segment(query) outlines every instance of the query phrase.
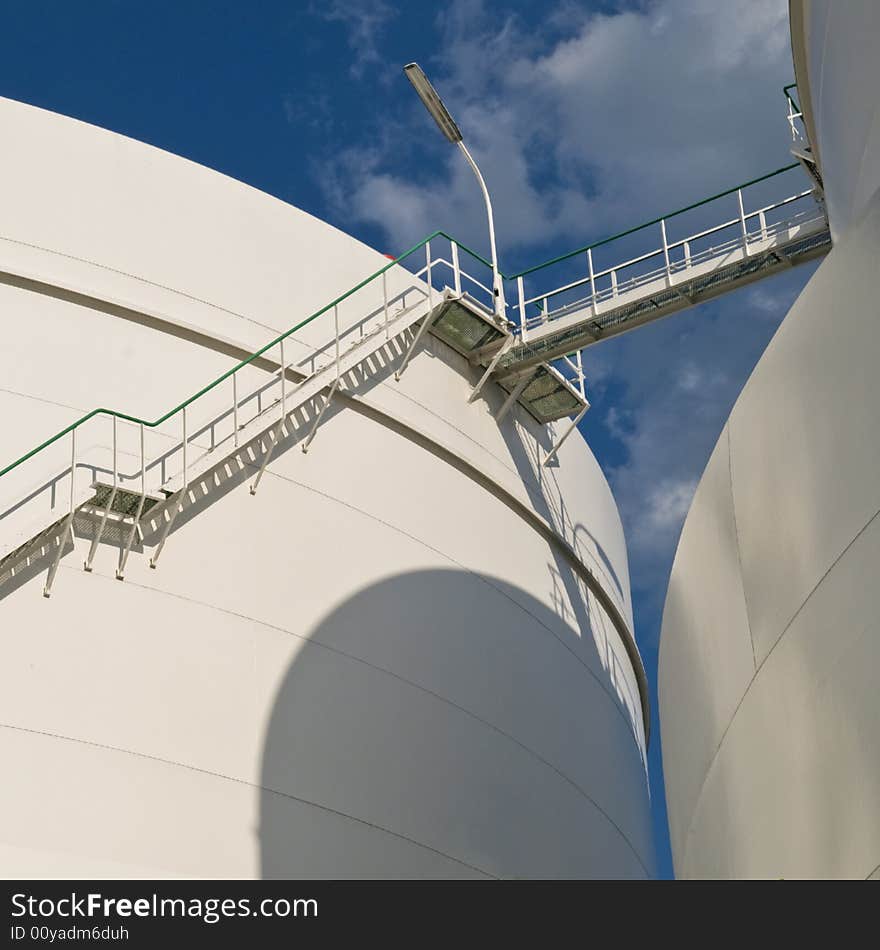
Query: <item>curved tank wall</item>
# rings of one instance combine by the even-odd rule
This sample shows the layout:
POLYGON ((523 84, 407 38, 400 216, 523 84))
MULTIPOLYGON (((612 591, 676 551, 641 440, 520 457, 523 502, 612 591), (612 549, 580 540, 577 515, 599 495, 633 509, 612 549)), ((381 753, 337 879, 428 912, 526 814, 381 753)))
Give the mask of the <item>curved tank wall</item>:
POLYGON ((880 385, 878 381, 877 259, 880 254, 880 176, 875 95, 880 75, 875 49, 877 9, 871 4, 793 4, 794 56, 809 51, 809 87, 799 62, 798 92, 812 107, 835 244, 786 317, 739 398, 710 459, 684 525, 669 584, 661 634, 659 686, 663 758, 673 855, 678 877, 870 877, 880 870, 880 706, 875 680, 880 653, 878 573, 880 566, 880 385))
MULTIPOLYGON (((392 340, 372 377, 352 380, 330 407, 308 455, 297 451, 303 428, 278 447, 256 497, 246 487, 247 470, 229 479, 178 519, 156 570, 148 569, 149 544, 135 546, 122 584, 114 579, 119 542, 100 545, 91 575, 81 569, 88 541, 80 536, 61 560, 51 599, 40 597, 45 568, 0 587, 0 745, 5 777, 0 793, 0 870, 6 876, 404 876, 650 876, 653 866, 639 681, 626 646, 632 623, 625 545, 615 503, 591 451, 573 436, 551 469, 537 463, 554 434, 517 410, 498 425, 494 417, 505 395, 493 385, 468 405, 476 374, 466 361, 430 336, 398 384, 391 375, 401 348, 392 340)), ((0 100, 0 123, 11 146, 0 154, 0 298, 6 329, 0 360, 0 413, 4 417, 3 465, 98 404, 155 417, 232 365, 238 353, 251 350, 382 266, 384 257, 327 225, 251 188, 148 146, 8 100, 0 100)), ((58 448, 28 480, 0 479, 0 534, 16 520, 22 494, 39 494, 69 448, 58 448)), ((107 452, 107 422, 78 443, 81 454, 107 452)), ((318 320, 295 338, 303 354, 327 341, 318 320)))
POLYGON ((791 0, 792 42, 799 94, 802 88, 810 133, 817 146, 825 181, 825 192, 833 238, 838 239, 864 213, 880 182, 880 113, 877 108, 877 38, 880 34, 880 6, 872 2, 833 3, 829 0, 791 0))

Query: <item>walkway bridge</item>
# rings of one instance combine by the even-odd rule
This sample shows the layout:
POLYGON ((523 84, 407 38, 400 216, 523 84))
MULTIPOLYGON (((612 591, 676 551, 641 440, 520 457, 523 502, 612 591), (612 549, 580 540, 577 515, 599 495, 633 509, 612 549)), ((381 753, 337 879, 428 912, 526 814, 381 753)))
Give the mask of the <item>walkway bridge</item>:
POLYGON ((518 372, 541 361, 552 360, 731 291, 785 269, 821 256, 830 251, 831 237, 824 209, 815 187, 796 191, 747 212, 746 201, 750 188, 769 183, 777 185, 799 174, 800 163, 794 163, 776 172, 589 247, 583 248, 517 276, 519 343, 510 349, 498 368, 518 372), (720 222, 673 239, 668 235, 677 218, 698 210, 705 213, 721 205, 724 198, 735 198, 735 213, 720 222), (599 270, 594 262, 598 251, 610 252, 614 244, 637 235, 655 243, 646 251, 599 270), (577 261, 582 265, 583 275, 549 288, 538 287, 527 297, 523 280, 543 277, 553 266, 577 261))
POLYGON ((516 332, 520 340, 503 358, 498 369, 513 374, 543 361, 557 359, 634 328, 724 294, 789 267, 821 257, 831 249, 831 236, 825 211, 821 177, 812 154, 793 84, 784 87, 794 158, 792 164, 664 216, 526 270, 508 279, 516 281, 516 332), (600 256, 609 263, 597 263, 600 256))
MULTIPOLYGON (((496 415, 499 422, 517 405, 540 425, 568 419, 543 461, 547 465, 588 408, 582 349, 826 253, 832 244, 816 175, 804 190, 802 170, 808 158, 698 203, 512 276, 503 275, 510 301, 505 318, 495 317, 490 262, 439 231, 256 351, 154 421, 106 408, 94 409, 0 470, 0 596, 39 571, 47 570, 43 591, 49 597, 59 562, 77 536, 91 539, 83 567, 87 572, 102 541, 119 548, 116 576, 122 581, 130 554, 152 548, 150 566, 155 567, 179 516, 190 508, 197 515, 203 499, 229 479, 247 474, 253 495, 276 449, 283 441, 309 451, 329 404, 340 391, 351 394, 368 379, 400 378, 428 331, 468 359, 474 368, 473 402, 491 379, 509 394, 496 415), (305 354, 296 332, 320 319, 327 330, 326 344, 305 354)), ((799 117, 789 106, 793 131, 799 117)))

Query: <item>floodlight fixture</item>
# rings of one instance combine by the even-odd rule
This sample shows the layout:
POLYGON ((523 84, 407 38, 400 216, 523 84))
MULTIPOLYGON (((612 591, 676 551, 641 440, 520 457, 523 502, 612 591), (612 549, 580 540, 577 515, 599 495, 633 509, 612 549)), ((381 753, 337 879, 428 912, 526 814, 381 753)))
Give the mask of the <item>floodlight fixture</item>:
POLYGON ((403 67, 405 73, 425 107, 437 124, 440 130, 450 143, 456 144, 462 141, 462 135, 457 125, 443 102, 421 68, 417 63, 410 63, 403 67))
POLYGON ((443 102, 419 65, 413 62, 404 66, 404 71, 426 109, 435 121, 441 132, 450 143, 458 145, 475 175, 481 188, 487 212, 493 280, 494 313, 499 320, 506 321, 503 284, 498 266, 493 211, 488 190, 479 168, 464 143, 461 131, 443 102))

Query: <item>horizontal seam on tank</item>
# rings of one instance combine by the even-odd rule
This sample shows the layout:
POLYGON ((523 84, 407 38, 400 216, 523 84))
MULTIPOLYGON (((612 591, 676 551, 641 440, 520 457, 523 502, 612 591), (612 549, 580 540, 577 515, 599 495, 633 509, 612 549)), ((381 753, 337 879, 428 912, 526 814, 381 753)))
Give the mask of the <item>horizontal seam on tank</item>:
MULTIPOLYGON (((650 737, 650 706, 646 673, 637 644, 622 609, 581 559, 579 553, 564 539, 550 522, 514 493, 461 454, 445 445, 435 437, 421 431, 414 425, 398 417, 387 409, 377 406, 355 394, 340 391, 336 397, 355 411, 414 441, 479 485, 505 504, 549 543, 555 546, 570 563, 608 615, 623 645, 637 682, 642 718, 642 726, 646 748, 650 737)), ((112 307, 154 322, 153 328, 226 354, 229 347, 247 353, 247 349, 200 330, 195 330, 163 317, 151 316, 145 311, 114 303, 112 307), (198 339, 191 339, 190 333, 195 333, 198 339), (223 344, 218 350, 212 344, 223 344), (178 331, 186 331, 182 337, 178 331)), ((87 300, 107 304, 106 300, 86 294, 87 300)), ((288 372, 301 377, 300 371, 290 368, 288 372)), ((85 295, 76 290, 72 295, 78 298, 85 295)), ((36 282, 57 290, 62 287, 36 282)), ((279 371, 281 364, 275 364, 273 372, 279 371)))
MULTIPOLYGON (((32 394, 6 388, 0 386, 0 393, 4 393, 35 401, 60 408, 69 409, 83 414, 87 411, 80 407, 58 402, 32 394)), ((158 428, 151 432, 153 438, 157 437, 170 441, 179 441, 178 437, 163 432, 158 428)), ((208 442, 199 440, 194 437, 190 437, 187 443, 206 449, 211 448, 208 442)), ((120 450, 121 455, 127 454, 136 457, 136 453, 131 451, 127 453, 120 450)))
MULTIPOLYGON (((153 328, 165 333, 170 333, 182 339, 190 339, 186 336, 180 337, 176 330, 195 330, 200 335, 200 340, 188 340, 200 346, 211 348, 209 341, 221 343, 240 351, 244 354, 250 352, 249 347, 227 340, 223 340, 209 332, 187 326, 165 316, 159 316, 138 308, 134 305, 111 301, 80 290, 72 291, 59 285, 35 278, 24 277, 25 282, 34 283, 56 290, 60 290, 96 302, 125 310, 139 317, 158 322, 153 328)), ((451 453, 464 464, 474 468, 478 467, 453 450, 447 448, 432 435, 422 432, 412 424, 395 416, 392 411, 376 404, 355 393, 347 393, 340 391, 337 396, 343 401, 350 401, 352 408, 363 407, 363 414, 372 416, 378 414, 405 428, 420 439, 428 440, 444 453, 451 453)), ((146 279, 89 260, 13 239, 0 235, 0 239, 79 261, 138 280, 206 304, 220 310, 224 310, 223 308, 169 287, 151 282, 146 279)), ((501 459, 462 430, 450 423, 446 423, 455 431, 485 452, 511 474, 517 475, 516 471, 505 464, 501 459)), ((441 416, 404 392, 398 391, 400 395, 434 417, 442 420, 441 416)), ((510 490, 501 485, 495 478, 479 470, 484 478, 488 480, 501 491, 511 495, 510 490)), ((225 310, 229 314, 251 321, 267 329, 275 329, 234 311, 225 310)), ((305 379, 305 374, 297 367, 289 365, 288 373, 305 379)), ((292 341, 312 352, 317 352, 317 348, 292 337, 292 341)), ((18 278, 22 276, 12 271, 4 271, 0 266, 0 273, 6 273, 18 278)), ((381 384, 388 393, 396 391, 385 382, 381 384)), ((436 340, 440 345, 454 353, 454 350, 442 341, 436 340)), ((214 348, 214 352, 223 352, 229 355, 226 351, 214 348)), ((542 520, 542 516, 534 512, 535 516, 542 520)), ((579 555, 576 551, 574 556, 580 561, 579 555)), ((551 523, 550 530, 557 533, 551 523)), ((515 411, 519 411, 520 406, 514 406, 515 411)), ((627 628, 627 635, 632 635, 627 628)), ((280 369, 280 363, 275 370, 280 369)), ((624 627, 628 626, 624 620, 624 627)), ((622 639, 626 639, 622 633, 622 639)))
POLYGON ((684 865, 688 848, 687 844, 693 828, 694 822, 705 787, 727 734, 755 680, 790 628, 825 580, 852 546, 880 515, 879 508, 845 546, 816 583, 792 616, 750 679, 737 705, 720 738, 701 784, 685 838, 685 850, 682 861, 682 867, 684 865))
MULTIPOLYGON (((0 240, 78 262, 125 277, 205 305, 238 318, 243 319, 271 332, 277 332, 276 328, 243 314, 177 289, 148 279, 95 261, 3 235, 0 235, 0 240)), ((387 387, 386 391, 396 393, 436 418, 448 424, 457 432, 485 452, 513 475, 517 473, 508 466, 497 456, 475 439, 456 426, 452 425, 428 407, 410 395, 392 387, 386 382, 382 385, 387 387)), ((317 348, 296 340, 307 349, 317 353, 317 348)), ((51 404, 84 411, 75 407, 43 400, 51 404)), ((27 395, 22 393, 13 393, 17 395, 27 395)))
POLYGON ((569 562, 603 607, 624 647, 637 682, 646 743, 650 733, 650 712, 646 674, 636 642, 621 609, 572 547, 547 520, 509 490, 468 460, 433 437, 423 433, 409 423, 396 417, 387 410, 374 405, 355 395, 338 392, 336 398, 347 401, 355 411, 391 429, 405 430, 405 437, 429 446, 428 450, 479 485, 508 507, 549 543, 555 546, 569 562))
POLYGON ((246 315, 186 292, 110 266, 92 260, 3 235, 0 235, 0 240, 85 264, 110 273, 116 274, 193 301, 244 320, 272 332, 277 332, 277 328, 271 326, 246 315))
POLYGON ((373 822, 311 800, 216 771, 151 754, 82 738, 0 722, 1 728, 78 744, 139 758, 190 771, 225 781, 231 782, 300 803, 355 822, 366 826, 422 848, 491 878, 497 879, 498 876, 427 844, 373 822))
MULTIPOLYGON (((128 304, 110 301, 104 298, 91 295, 78 290, 71 291, 58 285, 38 280, 36 282, 46 287, 57 290, 62 290, 75 296, 117 308, 121 308, 140 317, 150 320, 157 321, 153 327, 161 332, 170 333, 181 339, 189 340, 197 345, 211 348, 206 341, 222 342, 231 347, 237 348, 243 354, 249 352, 249 348, 228 340, 224 341, 206 331, 196 331, 202 339, 198 340, 191 339, 187 336, 181 336, 173 331, 178 330, 193 330, 194 328, 186 326, 166 317, 148 313, 146 310, 138 309, 132 304, 128 304)), ((357 394, 340 392, 337 397, 344 401, 350 400, 352 408, 358 411, 357 406, 363 406, 366 412, 360 414, 374 415, 378 413, 387 419, 393 420, 399 425, 423 439, 429 440, 434 444, 446 451, 451 451, 442 446, 433 435, 419 431, 413 424, 395 417, 392 410, 387 409, 357 394)), ((498 463, 505 471, 518 478, 518 473, 507 465, 502 459, 458 427, 449 422, 428 407, 411 396, 400 390, 396 390, 386 382, 381 384, 386 393, 396 392, 403 398, 435 418, 445 422, 450 428, 479 449, 485 452, 489 458, 498 463)), ((82 261, 90 264, 95 263, 83 258, 79 258, 42 248, 38 245, 33 245, 0 236, 0 240, 5 240, 53 253, 69 257, 74 260, 82 261)), ((488 479, 502 491, 510 492, 492 476, 482 472, 484 478, 488 479)), ((316 348, 295 338, 290 338, 297 344, 314 353, 318 352, 316 348)), ((596 565, 610 588, 615 586, 602 567, 597 562, 596 565)), ((288 373, 298 377, 305 376, 298 367, 288 366, 288 373)), ((20 393, 10 390, 5 391, 28 398, 40 399, 40 397, 33 397, 28 394, 20 393)), ((454 353, 455 351, 442 341, 436 340, 439 344, 454 353)), ((0 267, 0 273, 6 273, 18 277, 22 276, 10 271, 4 271, 0 267)), ((115 272, 140 280, 146 280, 120 271, 115 272)), ((245 319, 251 319, 232 311, 225 311, 235 316, 239 316, 245 319)), ((646 721, 646 737, 649 730, 649 717, 644 717, 646 721)), ((473 465, 473 463, 469 463, 457 453, 453 453, 466 464, 473 465)), ((616 605, 622 614, 625 608, 622 601, 620 605, 616 605)), ((165 288, 164 285, 155 284, 155 286, 171 290, 176 293, 182 293, 169 288, 165 288)), ((104 267, 104 269, 113 270, 112 268, 106 268, 105 265, 93 264, 97 267, 104 267)), ((22 278, 32 284, 35 279, 31 278, 22 278)), ((521 410, 519 406, 514 406, 514 412, 521 410)), ((618 632, 622 639, 626 640, 626 636, 618 632)), ((224 352, 226 351, 213 348, 215 352, 224 352)), ((629 660, 636 666, 631 655, 629 660)), ((580 559, 580 552, 576 552, 576 556, 580 559)), ((633 635, 627 629, 627 636, 633 635)), ((144 324, 138 321, 142 325, 150 326, 150 324, 144 324)), ((75 407, 65 406, 65 408, 77 408, 75 407)), ((86 410, 78 409, 76 410, 83 412, 86 410)), ((551 523, 550 528, 555 531, 551 523)), ((57 403, 56 405, 63 406, 63 404, 57 403)), ((628 623, 624 622, 625 628, 628 623)), ((634 652, 638 652, 636 647, 634 652)), ((191 298, 197 300, 200 298, 191 298)))
MULTIPOLYGON (((445 419, 433 410, 410 395, 392 387, 387 380, 380 384, 386 392, 396 393, 436 419, 442 422, 500 465, 503 470, 515 478, 521 480, 528 494, 529 490, 525 485, 524 479, 515 468, 510 466, 501 458, 462 429, 445 419)), ((615 584, 593 555, 589 555, 611 590, 617 587, 621 597, 620 609, 623 613, 623 593, 618 584, 615 584)), ((392 410, 384 409, 372 400, 368 402, 365 397, 352 393, 348 393, 352 400, 371 408, 373 407, 391 417, 392 410)), ((484 477, 489 479, 503 491, 509 491, 494 476, 484 473, 484 477)), ((511 413, 523 413, 522 407, 517 402, 511 409, 511 413)), ((522 430, 531 438, 536 438, 522 423, 517 420, 522 430)), ((438 339, 438 343, 455 353, 451 346, 438 339)), ((423 438, 434 438, 428 433, 421 433, 423 438)), ((551 530, 556 531, 555 525, 548 521, 551 530)), ((580 551, 575 552, 580 559, 580 551)), ((403 421, 403 425, 411 425, 403 421)), ((531 497, 528 504, 532 504, 531 497)), ((453 365, 452 370, 457 371, 453 365)))
MULTIPOLYGON (((391 386, 389 381, 385 380, 380 384, 386 393, 393 393, 408 401, 435 419, 447 426, 500 465, 506 472, 515 477, 520 477, 515 468, 509 465, 499 456, 472 436, 411 395, 398 388, 391 386)), ((513 406, 514 410, 519 406, 513 406)))
POLYGON ((609 690, 598 674, 566 643, 562 637, 524 606, 496 585, 487 577, 469 568, 452 556, 401 528, 353 504, 319 489, 267 468, 266 473, 270 476, 303 489, 309 491, 359 514, 403 536, 433 552, 485 584, 502 596, 541 626, 577 661, 596 682, 606 695, 628 728, 632 731, 626 708, 618 696, 609 690))
POLYGON ((28 393, 3 387, 0 387, 0 392, 26 399, 32 400, 49 405, 61 408, 69 409, 81 414, 85 414, 86 410, 78 406, 59 402, 43 397, 28 393))
MULTIPOLYGON (((393 387, 387 380, 380 384, 386 393, 394 393, 416 406, 424 412, 444 424, 485 454, 502 468, 508 474, 522 481, 524 480, 515 467, 507 464, 501 457, 458 426, 443 417, 428 406, 411 395, 393 387)), ((591 554, 592 560, 611 590, 616 587, 620 589, 608 575, 606 571, 591 554)), ((536 438, 522 422, 517 419, 517 423, 530 439, 536 438)), ((516 402, 510 412, 522 415, 525 410, 516 402)), ((454 353, 454 350, 442 341, 438 339, 437 341, 454 353)), ((353 398, 363 401, 364 397, 351 394, 353 398)))
MULTIPOLYGON (((148 586, 127 579, 126 583, 145 591, 176 599, 243 620, 294 638, 306 645, 312 645, 386 675, 453 708, 506 739, 555 773, 572 787, 604 817, 626 843, 649 878, 650 872, 635 846, 623 830, 598 802, 572 778, 535 750, 505 730, 449 698, 400 674, 312 637, 304 636, 277 624, 175 592, 148 586)), ((606 693, 613 706, 619 712, 618 704, 606 693)), ((104 580, 111 579, 100 574, 96 574, 104 580)), ((624 725, 629 729, 629 724, 624 718, 624 725)), ((77 569, 65 568, 80 573, 77 569)))

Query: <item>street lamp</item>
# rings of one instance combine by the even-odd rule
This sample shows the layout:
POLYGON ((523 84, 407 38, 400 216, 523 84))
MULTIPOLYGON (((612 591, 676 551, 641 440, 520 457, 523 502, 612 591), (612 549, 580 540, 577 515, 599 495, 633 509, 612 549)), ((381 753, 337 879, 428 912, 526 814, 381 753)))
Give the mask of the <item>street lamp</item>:
POLYGON ((449 142, 458 145, 474 173, 482 191, 487 211, 493 280, 494 311, 497 319, 506 320, 503 284, 498 267, 493 212, 490 197, 483 177, 476 163, 465 145, 459 128, 425 74, 417 63, 409 63, 404 68, 404 72, 427 110, 434 119, 442 133, 449 142))

